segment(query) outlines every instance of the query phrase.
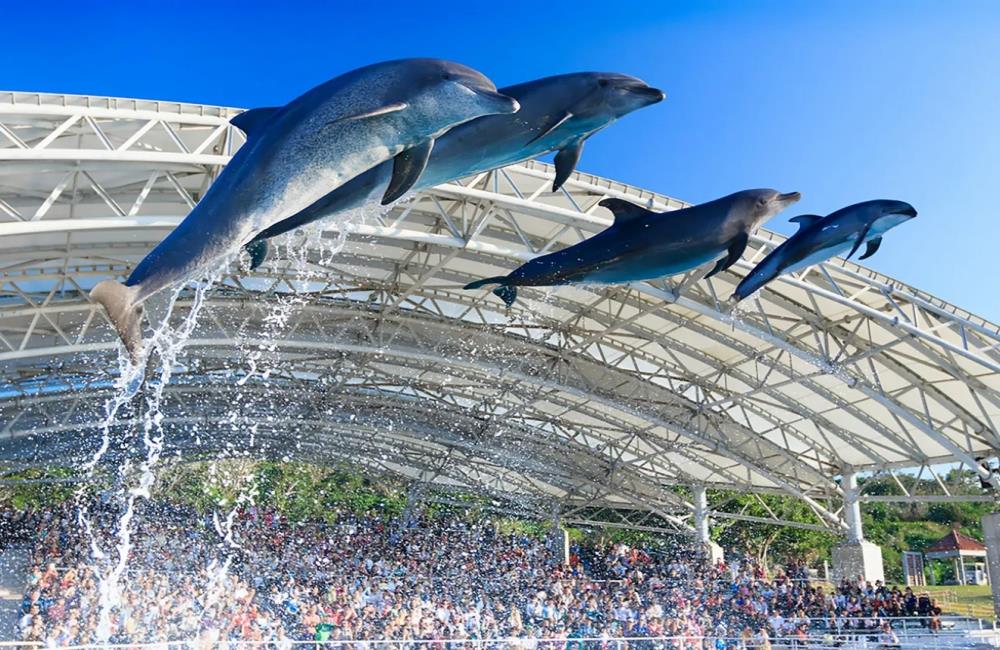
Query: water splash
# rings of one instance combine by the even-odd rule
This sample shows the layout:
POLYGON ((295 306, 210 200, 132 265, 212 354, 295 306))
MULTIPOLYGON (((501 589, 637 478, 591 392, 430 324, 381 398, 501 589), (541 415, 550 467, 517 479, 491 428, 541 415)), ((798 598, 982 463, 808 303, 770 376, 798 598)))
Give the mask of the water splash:
POLYGON ((720 322, 731 325, 734 329, 744 329, 747 325, 747 320, 752 314, 751 307, 747 304, 748 300, 737 302, 733 302, 729 304, 723 303, 720 308, 719 313, 719 318, 720 322))
POLYGON ((311 295, 327 286, 324 278, 337 255, 343 250, 349 234, 386 209, 377 203, 370 203, 355 209, 346 211, 337 217, 337 230, 327 230, 322 222, 298 229, 279 239, 274 248, 282 255, 282 259, 272 264, 287 278, 288 291, 273 291, 262 315, 263 331, 241 331, 235 340, 247 367, 235 384, 242 386, 255 377, 266 381, 271 374, 266 360, 277 352, 278 342, 287 331, 294 315, 308 304, 311 295), (331 233, 333 237, 324 236, 331 233))
MULTIPOLYGON (((166 316, 150 337, 140 363, 132 364, 124 353, 119 355, 119 370, 112 394, 105 404, 100 446, 80 468, 89 480, 112 447, 114 428, 120 424, 120 412, 140 395, 144 402, 139 420, 144 457, 136 467, 127 457, 118 468, 116 495, 121 508, 113 525, 95 519, 88 507, 84 488, 90 481, 83 481, 76 497, 78 522, 89 540, 99 595, 98 643, 107 644, 112 636, 114 611, 122 605, 123 580, 127 579, 138 502, 150 498, 164 449, 165 435, 162 407, 165 390, 175 371, 179 357, 196 326, 208 292, 235 260, 235 254, 218 265, 210 278, 196 285, 191 308, 177 327, 170 326, 170 318, 184 289, 181 285, 171 295, 166 316), (158 362, 158 371, 150 379, 146 375, 150 359, 158 362)), ((310 294, 328 285, 322 277, 344 246, 348 234, 384 208, 373 203, 340 215, 335 237, 324 237, 324 229, 318 226, 294 233, 285 239, 286 267, 283 275, 291 276, 289 292, 274 292, 263 319, 263 332, 253 332, 254 344, 247 335, 238 336, 236 341, 248 366, 236 384, 240 387, 256 375, 266 382, 271 371, 265 368, 265 357, 276 351, 278 339, 287 329, 293 315, 308 302, 310 294), (316 251, 315 261, 309 258, 316 251)), ((255 501, 256 485, 242 489, 226 515, 214 513, 213 520, 225 558, 212 560, 207 568, 210 594, 217 593, 225 583, 233 560, 232 551, 238 548, 233 525, 239 509, 255 501)), ((206 611, 213 605, 205 602, 206 611)))
MULTIPOLYGON (((209 611, 220 601, 220 597, 230 576, 230 569, 234 560, 234 553, 242 549, 233 526, 241 509, 255 504, 258 491, 256 479, 252 472, 245 475, 237 474, 231 477, 218 477, 218 464, 213 460, 210 467, 210 474, 215 481, 217 476, 220 483, 225 483, 227 479, 237 484, 237 495, 231 504, 224 498, 217 504, 218 508, 212 512, 212 526, 220 540, 219 546, 222 558, 211 558, 205 569, 207 582, 200 620, 205 621, 205 613, 209 611), (231 506, 224 515, 220 515, 220 509, 231 506)), ((208 631, 201 627, 198 634, 208 631)), ((233 422, 234 429, 237 422, 233 422)))
MULTIPOLYGON (((124 487, 124 507, 116 523, 113 549, 104 550, 101 538, 108 536, 106 531, 97 532, 84 498, 82 485, 77 494, 78 520, 90 540, 91 551, 95 564, 94 569, 99 585, 99 617, 97 635, 99 642, 107 643, 112 633, 112 616, 114 609, 121 604, 122 580, 125 576, 132 547, 133 521, 136 516, 136 499, 148 499, 155 480, 155 471, 164 450, 163 414, 161 408, 165 388, 169 383, 179 355, 193 332, 210 287, 218 281, 232 260, 226 259, 207 280, 197 284, 191 308, 178 327, 171 327, 170 318, 185 287, 181 285, 172 292, 166 316, 154 332, 139 363, 131 364, 125 355, 119 355, 119 376, 112 396, 105 405, 105 418, 101 427, 102 440, 98 449, 83 466, 86 476, 90 479, 110 447, 112 428, 118 423, 118 414, 122 407, 138 396, 142 387, 148 359, 158 358, 160 373, 151 381, 145 381, 145 406, 141 419, 142 442, 146 453, 138 468, 138 481, 132 488, 124 487)), ((117 473, 123 484, 127 485, 132 463, 127 457, 117 473)))
MULTIPOLYGON (((845 383, 849 387, 854 387, 859 379, 853 375, 840 363, 823 355, 800 348, 797 355, 804 363, 816 367, 821 374, 834 376, 845 383)), ((735 329, 745 330, 761 328, 764 323, 757 324, 750 321, 754 313, 749 300, 733 302, 728 309, 720 310, 719 321, 730 325, 735 329)), ((760 303, 758 297, 753 297, 758 312, 763 314, 763 308, 760 303)))

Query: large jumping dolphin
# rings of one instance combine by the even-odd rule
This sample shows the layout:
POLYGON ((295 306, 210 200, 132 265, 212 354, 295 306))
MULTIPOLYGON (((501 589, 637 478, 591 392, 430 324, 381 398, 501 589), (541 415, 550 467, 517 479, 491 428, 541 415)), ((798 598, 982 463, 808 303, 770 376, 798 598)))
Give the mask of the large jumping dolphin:
MULTIPOLYGON (((630 112, 664 100, 664 93, 631 76, 615 73, 583 72, 548 77, 500 89, 501 94, 517 99, 521 107, 517 113, 485 116, 453 128, 436 141, 426 168, 412 190, 418 190, 527 160, 555 151, 556 175, 552 191, 558 190, 575 168, 586 139, 630 112)), ((384 195, 392 176, 392 165, 386 162, 358 176, 299 213, 274 225, 260 233, 248 247, 253 269, 266 260, 267 250, 266 240, 325 217, 364 205, 384 195)))
POLYGON ((564 249, 531 260, 507 275, 479 280, 466 285, 464 289, 473 289, 492 284, 501 285, 492 291, 509 306, 516 302, 517 286, 551 286, 578 283, 618 284, 651 279, 685 272, 724 255, 705 277, 710 277, 736 263, 746 247, 750 233, 763 222, 801 198, 798 192, 783 194, 771 189, 755 189, 742 191, 702 204, 679 210, 657 213, 618 198, 603 199, 599 204, 614 213, 614 225, 588 239, 564 249))
POLYGON ((245 143, 185 220, 138 264, 124 285, 108 279, 93 288, 90 297, 102 304, 134 361, 141 350, 141 303, 160 290, 197 275, 239 249, 261 231, 294 214, 361 173, 385 161, 393 159, 387 198, 398 197, 416 182, 425 167, 436 138, 451 127, 485 115, 516 112, 517 101, 498 93, 490 80, 470 67, 434 59, 409 59, 376 64, 341 75, 309 91, 282 108, 244 112, 233 121, 249 135, 245 143))
POLYGON ((765 257, 737 286, 733 298, 738 301, 747 297, 781 274, 791 273, 821 262, 848 251, 847 258, 851 257, 863 243, 867 243, 866 252, 858 259, 865 259, 873 255, 880 247, 883 235, 890 229, 915 217, 917 213, 913 206, 906 202, 894 200, 872 200, 848 206, 823 217, 816 215, 800 215, 790 220, 799 224, 799 230, 765 257))

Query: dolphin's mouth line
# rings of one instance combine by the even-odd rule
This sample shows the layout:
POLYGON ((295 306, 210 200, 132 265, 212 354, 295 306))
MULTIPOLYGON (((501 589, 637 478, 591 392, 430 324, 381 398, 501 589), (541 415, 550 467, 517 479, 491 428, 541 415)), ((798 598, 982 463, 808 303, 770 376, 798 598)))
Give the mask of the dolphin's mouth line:
POLYGON ((628 88, 628 91, 635 94, 655 102, 663 101, 666 97, 665 92, 657 88, 649 86, 633 86, 628 88))
POLYGON ((469 85, 462 83, 458 84, 476 96, 489 100, 508 104, 509 108, 505 109, 502 113, 516 113, 520 108, 520 103, 515 99, 499 92, 479 87, 469 85))

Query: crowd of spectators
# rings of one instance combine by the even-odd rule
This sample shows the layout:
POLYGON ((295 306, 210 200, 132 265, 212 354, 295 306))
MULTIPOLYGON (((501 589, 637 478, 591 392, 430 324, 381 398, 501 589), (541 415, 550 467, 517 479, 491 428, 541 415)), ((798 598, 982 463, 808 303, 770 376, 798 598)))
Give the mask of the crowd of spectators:
MULTIPOLYGON (((688 549, 668 553, 618 544, 572 546, 569 565, 560 562, 551 542, 500 532, 490 522, 469 523, 457 517, 411 518, 408 522, 342 515, 334 524, 291 524, 272 513, 246 508, 229 523, 161 505, 153 517, 148 511, 135 531, 121 595, 110 614, 110 641, 122 644, 186 639, 209 648, 224 642, 256 641, 289 648, 293 640, 394 640, 393 648, 414 640, 429 640, 434 648, 459 647, 479 639, 496 640, 495 646, 520 649, 612 647, 611 638, 668 639, 631 642, 640 649, 771 648, 776 640, 862 632, 886 646, 893 646, 894 632, 882 626, 884 617, 925 616, 933 629, 939 610, 909 590, 847 580, 832 591, 810 583, 805 568, 793 565, 770 574, 748 557, 714 563, 688 549)), ((7 513, 0 523, 8 533, 20 530, 30 543, 31 566, 18 625, 22 640, 56 646, 99 642, 100 582, 91 539, 82 533, 74 507, 35 513, 7 513)), ((98 548, 113 549, 113 539, 98 539, 98 548)))

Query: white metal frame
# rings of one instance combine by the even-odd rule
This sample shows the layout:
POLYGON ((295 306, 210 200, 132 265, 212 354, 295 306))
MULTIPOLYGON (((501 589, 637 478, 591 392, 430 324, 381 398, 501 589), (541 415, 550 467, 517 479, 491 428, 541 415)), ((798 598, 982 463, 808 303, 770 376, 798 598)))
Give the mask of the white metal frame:
MULTIPOLYGON (((397 456, 396 471, 425 473, 435 459, 460 457, 464 480, 432 475, 435 480, 560 501, 567 519, 596 507, 638 508, 656 516, 655 525, 690 527, 694 505, 672 487, 681 484, 787 493, 803 499, 816 515, 815 526, 846 530, 839 479, 845 472, 886 472, 896 477, 906 498, 922 498, 903 487, 909 467, 938 478, 941 499, 962 498, 933 472, 936 464, 960 462, 1000 490, 1000 480, 982 460, 1000 451, 1000 330, 997 326, 863 267, 839 259, 775 281, 734 316, 726 299, 743 274, 783 238, 763 230, 753 237, 744 260, 712 280, 700 280, 705 271, 634 286, 525 289, 512 311, 486 292, 461 291, 462 283, 504 273, 530 257, 582 240, 611 222, 597 203, 616 196, 664 210, 682 207, 679 200, 577 172, 556 195, 549 191, 553 170, 545 164, 527 163, 431 189, 364 223, 328 224, 327 240, 343 229, 349 243, 331 262, 307 238, 309 293, 266 356, 251 352, 267 331, 275 297, 287 291, 303 273, 277 255, 253 276, 234 268, 211 297, 190 349, 202 359, 186 380, 205 395, 221 389, 216 378, 237 348, 288 381, 287 403, 305 387, 340 377, 338 390, 354 394, 365 384, 366 408, 387 408, 413 396, 449 407, 454 419, 435 424, 441 449, 425 450, 422 462, 384 445, 377 453, 397 456), (468 441, 469 416, 521 444, 534 437, 550 446, 548 453, 498 454, 496 440, 468 441), (529 464, 543 459, 551 478, 529 464)), ((0 93, 0 432, 0 456, 30 462, 50 458, 40 439, 91 428, 107 379, 117 344, 102 312, 87 300, 86 291, 101 278, 121 276, 189 211, 244 139, 228 122, 238 109, 93 97, 0 93), (64 420, 61 432, 41 433, 45 419, 64 420)))

